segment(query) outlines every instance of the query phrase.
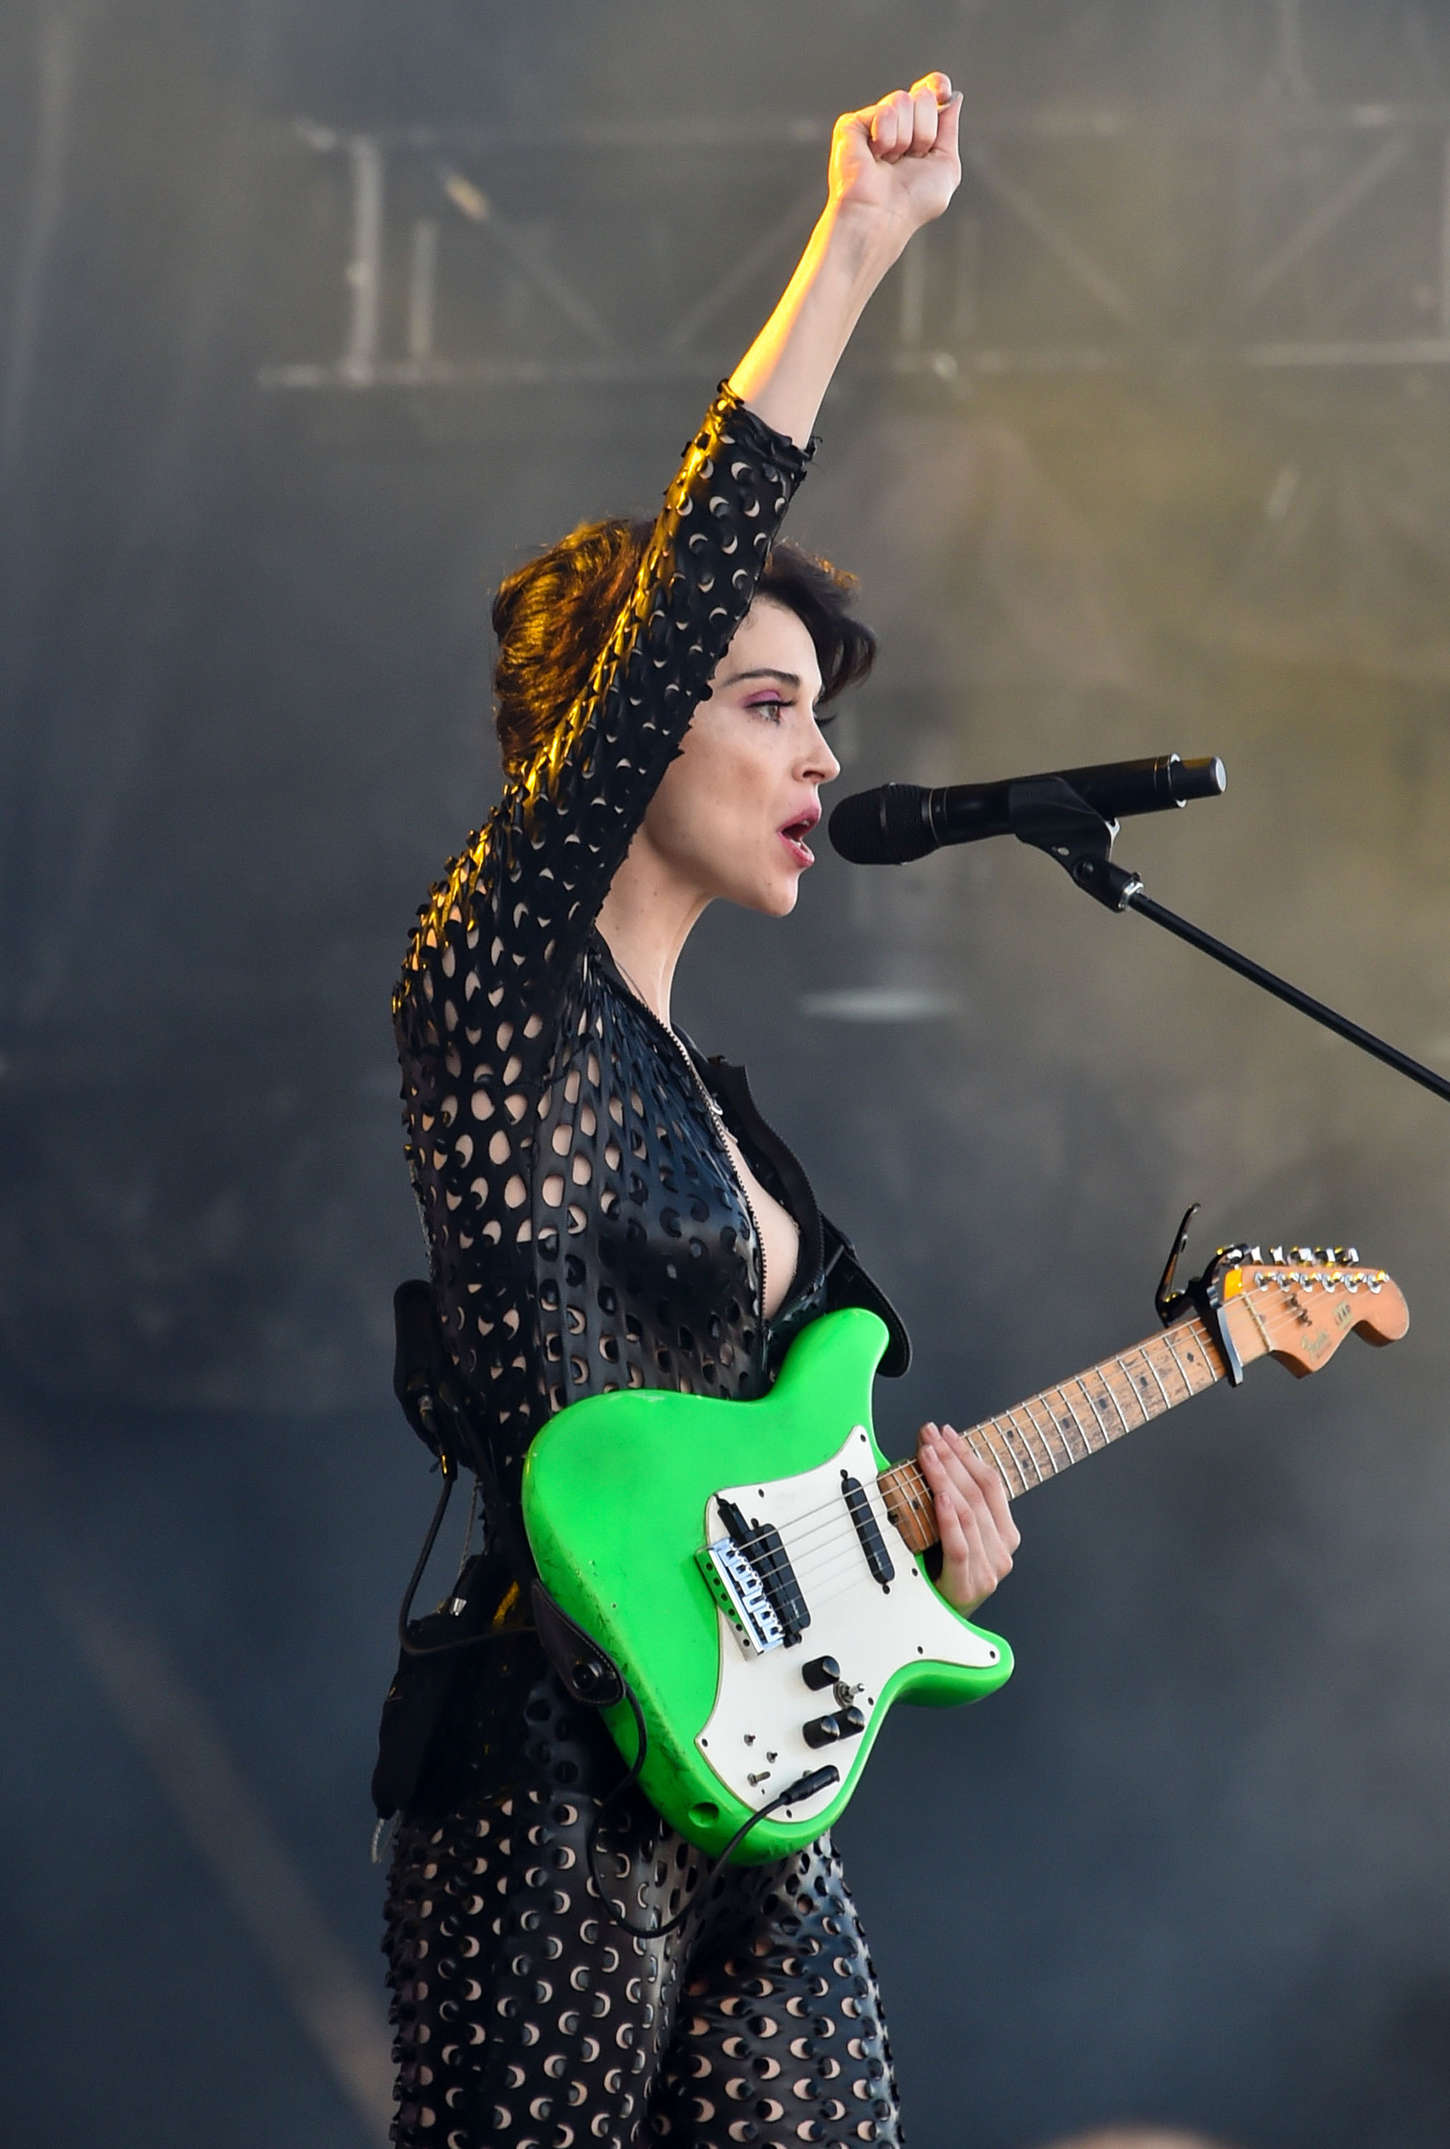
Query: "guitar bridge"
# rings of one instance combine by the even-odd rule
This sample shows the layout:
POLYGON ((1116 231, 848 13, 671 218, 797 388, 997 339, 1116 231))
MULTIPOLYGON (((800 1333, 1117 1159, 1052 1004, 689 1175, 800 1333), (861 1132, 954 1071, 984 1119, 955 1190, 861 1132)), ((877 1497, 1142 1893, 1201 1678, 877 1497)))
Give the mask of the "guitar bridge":
POLYGON ((747 1654, 759 1655, 783 1645, 786 1638, 784 1627, 763 1580, 744 1551, 728 1536, 701 1547, 697 1554, 697 1562, 747 1654))

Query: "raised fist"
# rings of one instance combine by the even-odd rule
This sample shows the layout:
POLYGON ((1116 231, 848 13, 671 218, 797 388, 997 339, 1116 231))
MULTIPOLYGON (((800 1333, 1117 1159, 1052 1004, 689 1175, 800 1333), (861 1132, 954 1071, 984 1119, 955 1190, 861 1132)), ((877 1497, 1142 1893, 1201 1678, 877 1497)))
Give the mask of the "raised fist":
POLYGON ((903 243, 914 231, 941 214, 961 180, 957 138, 961 99, 945 74, 935 70, 906 89, 893 91, 869 107, 841 115, 833 131, 828 186, 832 201, 842 210, 879 217, 895 226, 903 243))

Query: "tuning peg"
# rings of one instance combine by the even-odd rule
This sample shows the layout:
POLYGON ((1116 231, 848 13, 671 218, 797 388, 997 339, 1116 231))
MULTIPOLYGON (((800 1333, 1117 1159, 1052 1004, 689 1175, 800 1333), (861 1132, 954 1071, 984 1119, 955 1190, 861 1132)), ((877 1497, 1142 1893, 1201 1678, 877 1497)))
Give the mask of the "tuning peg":
POLYGON ((1314 1258, 1312 1250, 1306 1246, 1300 1245, 1293 1247, 1290 1251, 1290 1258, 1296 1262, 1303 1264, 1313 1262, 1314 1258))
POLYGON ((1261 1248, 1257 1243, 1248 1247, 1245 1252, 1245 1259, 1249 1264, 1260 1264, 1263 1258, 1261 1248))
POLYGON ((1282 1245, 1270 1247, 1269 1259, 1272 1264, 1283 1265, 1285 1261, 1285 1251, 1282 1245))
POLYGON ((1344 1249, 1340 1258, 1346 1265, 1357 1266, 1360 1261, 1360 1256, 1357 1248, 1350 1246, 1344 1249))

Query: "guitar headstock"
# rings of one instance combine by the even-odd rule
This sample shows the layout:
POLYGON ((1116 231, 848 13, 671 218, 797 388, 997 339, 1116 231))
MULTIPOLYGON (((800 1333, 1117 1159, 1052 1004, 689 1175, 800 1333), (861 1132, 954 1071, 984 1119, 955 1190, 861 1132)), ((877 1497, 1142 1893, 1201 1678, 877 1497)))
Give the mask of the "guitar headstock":
POLYGON ((1225 1320, 1230 1323, 1241 1358, 1271 1354, 1299 1378, 1326 1364, 1345 1336, 1354 1331, 1378 1347, 1399 1339, 1407 1331, 1409 1316, 1403 1294, 1386 1272, 1363 1265, 1355 1248, 1270 1247, 1266 1256, 1260 1247, 1237 1248, 1217 1278, 1225 1320))

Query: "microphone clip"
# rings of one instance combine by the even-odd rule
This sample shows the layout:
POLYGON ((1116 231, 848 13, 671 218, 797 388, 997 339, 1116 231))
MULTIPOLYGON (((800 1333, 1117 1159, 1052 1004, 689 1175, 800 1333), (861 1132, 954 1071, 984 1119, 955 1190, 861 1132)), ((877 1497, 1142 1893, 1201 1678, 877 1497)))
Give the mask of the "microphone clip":
POLYGON ((1013 781, 1008 788, 1008 816, 1013 834, 1023 843, 1041 850, 1062 865, 1076 885, 1111 910, 1122 912, 1145 887, 1141 877, 1111 861, 1111 851, 1120 823, 1105 817, 1058 775, 1049 775, 1013 781))

